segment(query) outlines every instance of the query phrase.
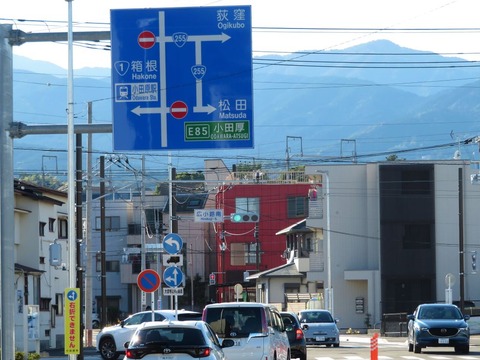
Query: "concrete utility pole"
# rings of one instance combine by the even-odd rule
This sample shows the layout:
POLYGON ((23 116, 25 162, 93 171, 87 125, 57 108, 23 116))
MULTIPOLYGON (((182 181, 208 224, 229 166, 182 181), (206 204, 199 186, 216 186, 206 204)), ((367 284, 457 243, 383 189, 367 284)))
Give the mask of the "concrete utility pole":
MULTIPOLYGON (((1 241, 0 250, 0 278, 3 284, 14 284, 15 279, 14 270, 14 229, 13 148, 13 134, 17 129, 17 135, 22 136, 26 134, 25 127, 13 125, 13 63, 12 46, 21 45, 27 42, 52 41, 89 41, 110 40, 110 32, 106 32, 64 33, 46 33, 28 34, 19 30, 13 30, 11 25, 0 24, 0 84, 1 88, 0 97, 0 162, 2 166, 2 171, 0 177, 0 237, 1 241)), ((15 293, 13 286, 4 286, 0 288, 1 326, 1 359, 10 360, 15 359, 15 337, 14 333, 15 293)), ((66 131, 71 136, 76 131, 72 123, 66 131)), ((69 269, 75 269, 77 264, 69 263, 69 269)), ((108 130, 99 132, 111 132, 111 124, 108 130)), ((69 219, 69 223, 74 223, 73 217, 69 219)), ((74 111, 68 109, 72 116, 74 111)), ((73 94, 68 98, 71 102, 73 94)), ((69 231, 69 236, 75 232, 69 231)), ((37 135, 42 132, 38 129, 37 135)), ((47 130, 44 134, 50 134, 47 130)), ((76 279, 72 278, 72 282, 76 279)))
POLYGON ((0 298, 1 316, 1 358, 7 360, 15 360, 15 338, 14 333, 15 315, 15 290, 13 285, 15 280, 14 271, 14 206, 13 201, 14 197, 13 178, 13 142, 8 133, 8 127, 13 117, 13 69, 12 50, 7 40, 12 27, 3 25, 0 29, 0 82, 2 90, 0 94, 0 160, 2 168, 0 182, 0 234, 1 244, 0 248, 1 272, 1 283, 7 285, 0 288, 1 294, 0 298))

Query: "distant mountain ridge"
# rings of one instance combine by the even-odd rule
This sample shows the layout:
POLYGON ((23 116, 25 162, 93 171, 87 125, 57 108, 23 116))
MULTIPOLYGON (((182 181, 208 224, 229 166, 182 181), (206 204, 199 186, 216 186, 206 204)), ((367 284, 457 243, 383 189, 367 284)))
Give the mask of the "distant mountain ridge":
MULTIPOLYGON (((254 58, 254 106, 255 150, 216 150, 204 154, 192 151, 178 152, 186 159, 178 162, 197 169, 202 167, 202 156, 228 159, 232 162, 242 158, 268 162, 283 162, 286 152, 298 163, 341 156, 341 140, 348 140, 356 146, 345 150, 346 154, 359 155, 359 160, 372 161, 375 157, 361 157, 366 154, 380 154, 377 159, 385 159, 384 153, 415 147, 420 148, 467 138, 480 132, 478 119, 480 108, 478 92, 480 68, 465 65, 464 60, 400 47, 390 41, 380 40, 341 50, 316 52, 312 51, 280 56, 267 55, 254 58), (303 138, 303 154, 296 148, 288 149, 288 137, 303 138)), ((65 70, 47 62, 35 61, 14 55, 14 120, 32 124, 66 124, 66 85, 65 70)), ((93 123, 111 123, 111 98, 110 69, 89 68, 75 71, 75 123, 86 123, 86 102, 93 101, 93 123)), ((48 142, 40 135, 15 140, 15 172, 38 169, 42 154, 52 155, 51 149, 66 149, 66 136, 49 136, 48 142), (39 149, 34 151, 22 149, 39 149)), ((428 153, 401 153, 404 158, 444 158, 453 154, 453 149, 431 149, 428 153)), ((111 136, 107 134, 94 135, 94 147, 97 152, 111 152, 111 136)), ((62 152, 57 154, 60 163, 64 162, 66 155, 62 152)))

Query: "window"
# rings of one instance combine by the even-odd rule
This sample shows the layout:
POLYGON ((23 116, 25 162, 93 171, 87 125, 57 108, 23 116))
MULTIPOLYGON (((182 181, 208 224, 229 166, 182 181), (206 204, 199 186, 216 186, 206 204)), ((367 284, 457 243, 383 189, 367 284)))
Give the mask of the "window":
POLYGON ((63 218, 59 218, 58 221, 58 237, 62 239, 64 239, 68 238, 68 224, 67 219, 63 218))
POLYGON ((235 212, 238 213, 253 212, 259 214, 260 214, 260 203, 259 205, 260 199, 258 198, 236 198, 235 201, 235 212))
POLYGON ((119 272, 120 270, 120 262, 117 260, 113 260, 115 261, 107 261, 106 264, 106 272, 119 272))
MULTIPOLYGON (((253 265, 257 265, 257 260, 256 243, 230 243, 230 249, 231 265, 236 266, 253 265)), ((258 263, 261 263, 261 258, 260 245, 259 243, 258 263)))
MULTIPOLYGON (((256 252, 257 247, 257 243, 246 243, 245 246, 246 250, 245 259, 245 263, 248 264, 257 264, 257 250, 256 252)), ((262 263, 261 262, 260 243, 259 245, 258 243, 258 263, 262 263)))
POLYGON ((432 244, 431 227, 429 224, 404 224, 403 247, 405 249, 430 249, 432 244))
POLYGON ((54 218, 49 218, 49 232, 55 232, 55 226, 54 228, 55 220, 54 218))
POLYGON ((48 311, 50 310, 50 306, 51 298, 41 298, 40 301, 39 307, 40 311, 48 311))
MULTIPOLYGON (((120 217, 118 216, 109 216, 105 217, 105 230, 108 231, 119 231, 120 229, 120 217)), ((101 230, 101 217, 96 217, 95 222, 95 229, 97 230, 101 230)))
POLYGON ((287 214, 288 218, 293 218, 304 217, 308 216, 308 198, 306 197, 289 197, 287 200, 287 214))
POLYGON ((149 230, 149 234, 157 232, 156 231, 157 226, 160 232, 162 231, 163 219, 163 215, 160 209, 146 209, 145 212, 146 226, 147 226, 149 230))
POLYGON ((63 316, 63 311, 64 307, 63 300, 63 295, 62 293, 58 293, 55 295, 56 299, 56 311, 57 311, 56 315, 61 316, 63 316))
POLYGON ((432 187, 432 181, 430 176, 431 172, 427 169, 419 169, 415 170, 406 170, 401 172, 401 178, 402 194, 409 194, 413 195, 426 194, 430 194, 432 187))
POLYGON ((39 222, 39 236, 45 236, 45 231, 46 223, 44 222, 39 222))

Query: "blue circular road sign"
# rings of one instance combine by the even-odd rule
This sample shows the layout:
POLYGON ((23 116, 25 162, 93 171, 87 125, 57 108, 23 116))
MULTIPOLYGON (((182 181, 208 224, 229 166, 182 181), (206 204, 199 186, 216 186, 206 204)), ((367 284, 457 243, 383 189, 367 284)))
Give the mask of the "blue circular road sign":
POLYGON ((148 269, 141 271, 137 278, 137 284, 142 291, 147 292, 153 292, 157 290, 159 288, 160 284, 160 278, 159 274, 155 271, 151 269, 148 269))
POLYGON ((164 237, 163 242, 163 247, 166 252, 172 255, 174 255, 181 251, 181 250, 183 246, 183 240, 178 234, 174 233, 169 233, 164 237))
POLYGON ((181 269, 179 267, 175 266, 171 266, 166 268, 163 274, 163 278, 166 285, 170 287, 177 287, 182 283, 183 279, 183 273, 181 269))

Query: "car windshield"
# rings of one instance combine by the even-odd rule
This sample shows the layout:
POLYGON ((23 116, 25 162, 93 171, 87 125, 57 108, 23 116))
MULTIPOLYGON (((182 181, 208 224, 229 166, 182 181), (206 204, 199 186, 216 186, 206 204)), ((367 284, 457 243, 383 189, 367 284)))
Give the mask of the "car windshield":
POLYGON ((309 311, 305 312, 300 313, 300 322, 303 323, 327 323, 334 322, 334 321, 330 313, 326 311, 309 311))
POLYGON ((211 308, 207 313, 206 321, 218 335, 220 338, 229 337, 248 337, 252 333, 258 333, 262 332, 262 318, 260 308, 256 307, 240 307, 236 308, 211 308))
POLYGON ((140 346, 153 346, 158 345, 179 346, 202 346, 206 344, 206 342, 201 330, 196 328, 164 327, 166 328, 152 328, 139 330, 133 338, 130 344, 131 347, 140 346))
POLYGON ((418 319, 424 320, 435 319, 456 320, 464 318, 458 308, 450 306, 428 306, 419 308, 418 319))

